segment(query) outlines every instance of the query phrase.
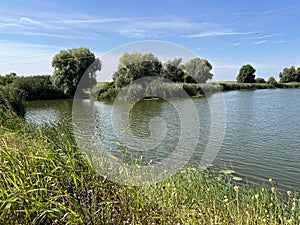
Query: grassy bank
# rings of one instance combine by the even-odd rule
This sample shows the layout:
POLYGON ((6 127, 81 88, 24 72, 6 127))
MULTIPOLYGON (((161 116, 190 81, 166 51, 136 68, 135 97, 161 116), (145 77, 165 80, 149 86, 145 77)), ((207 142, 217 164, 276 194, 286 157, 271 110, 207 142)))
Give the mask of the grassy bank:
POLYGON ((36 128, 25 125, 23 120, 8 116, 0 126, 0 224, 299 224, 299 197, 292 193, 278 193, 273 181, 268 183, 263 187, 251 187, 236 183, 227 175, 223 175, 210 171, 200 172, 195 169, 187 168, 161 183, 140 187, 124 186, 115 184, 96 173, 90 166, 88 162, 80 153, 72 136, 66 127, 60 125, 49 128, 36 128))

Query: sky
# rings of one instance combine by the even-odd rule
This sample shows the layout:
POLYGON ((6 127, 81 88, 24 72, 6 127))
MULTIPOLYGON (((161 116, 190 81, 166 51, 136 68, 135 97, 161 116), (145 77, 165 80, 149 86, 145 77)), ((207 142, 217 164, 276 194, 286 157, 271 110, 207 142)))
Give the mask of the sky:
MULTIPOLYGON (((213 66, 214 79, 220 81, 235 80, 240 67, 245 64, 251 64, 256 70, 256 77, 267 78, 273 76, 277 79, 283 68, 293 66, 300 67, 300 61, 300 2, 288 0, 283 1, 275 0, 256 0, 248 1, 234 0, 230 1, 216 0, 205 1, 199 0, 139 1, 135 0, 129 1, 102 0, 70 1, 57 0, 47 1, 28 0, 24 1, 12 0, 8 1, 0 0, 0 74, 3 75, 14 72, 21 76, 50 74, 54 71, 50 64, 53 56, 61 50, 84 46, 88 48, 100 58, 117 48, 134 42, 153 41, 174 44, 194 53, 197 57, 208 60, 213 66)), ((181 57, 167 48, 164 52, 169 52, 170 59, 181 57)), ((152 52, 148 45, 147 51, 152 52)))

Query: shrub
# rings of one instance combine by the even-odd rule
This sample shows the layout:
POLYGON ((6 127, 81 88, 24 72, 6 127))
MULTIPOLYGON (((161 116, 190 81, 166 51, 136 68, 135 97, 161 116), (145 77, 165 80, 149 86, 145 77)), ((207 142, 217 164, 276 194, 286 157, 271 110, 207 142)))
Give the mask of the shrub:
POLYGON ((263 78, 257 78, 255 79, 256 83, 266 83, 265 79, 263 78))
POLYGON ((55 88, 52 84, 49 76, 45 75, 47 76, 39 76, 21 77, 15 78, 12 84, 11 85, 15 88, 22 91, 26 100, 38 100, 59 99, 65 98, 69 97, 65 95, 62 91, 55 88))

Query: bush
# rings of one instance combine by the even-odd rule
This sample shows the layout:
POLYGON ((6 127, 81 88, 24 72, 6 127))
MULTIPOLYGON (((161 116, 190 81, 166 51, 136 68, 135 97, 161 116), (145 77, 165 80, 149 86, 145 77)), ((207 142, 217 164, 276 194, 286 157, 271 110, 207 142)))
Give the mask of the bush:
POLYGON ((41 76, 21 77, 15 78, 12 84, 11 85, 15 88, 22 91, 26 100, 42 100, 57 99, 61 99, 69 97, 65 95, 62 91, 57 89, 53 86, 49 76, 45 75, 47 76, 41 76))
POLYGON ((263 78, 257 78, 255 79, 256 83, 266 83, 265 79, 263 78))

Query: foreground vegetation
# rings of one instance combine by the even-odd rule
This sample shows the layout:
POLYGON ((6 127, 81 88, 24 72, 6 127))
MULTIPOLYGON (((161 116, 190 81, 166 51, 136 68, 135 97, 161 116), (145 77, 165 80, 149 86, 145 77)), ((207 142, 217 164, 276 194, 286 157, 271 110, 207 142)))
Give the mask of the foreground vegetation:
POLYGON ((61 125, 38 128, 26 125, 24 121, 12 114, 5 113, 1 110, 0 131, 0 224, 298 224, 300 220, 299 206, 300 202, 299 194, 290 192, 284 193, 278 192, 273 180, 261 187, 250 186, 234 180, 228 172, 219 173, 208 170, 201 172, 192 168, 186 168, 163 182, 139 187, 120 185, 113 183, 93 170, 88 161, 80 152, 68 127, 61 125))

